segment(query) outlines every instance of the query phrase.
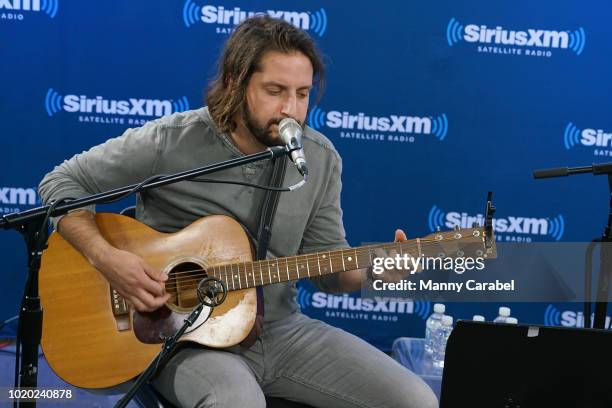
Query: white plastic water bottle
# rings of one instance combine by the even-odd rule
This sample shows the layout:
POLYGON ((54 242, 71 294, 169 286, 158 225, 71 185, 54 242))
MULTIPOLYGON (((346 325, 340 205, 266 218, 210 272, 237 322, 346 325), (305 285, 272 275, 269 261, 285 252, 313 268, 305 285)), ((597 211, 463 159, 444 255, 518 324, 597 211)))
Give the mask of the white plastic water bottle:
POLYGON ((518 324, 518 319, 514 317, 508 317, 505 322, 505 323, 510 324, 518 324))
POLYGON ((507 318, 510 317, 511 312, 510 308, 506 307, 500 307, 499 309, 499 313, 498 317, 494 319, 494 323, 505 323, 507 318))
POLYGON ((425 343, 425 350, 427 354, 433 354, 433 344, 435 333, 441 325, 441 321, 445 311, 445 305, 437 302, 434 306, 434 313, 428 318, 426 322, 425 343))
POLYGON ((472 320, 475 321, 481 322, 485 322, 485 317, 481 315, 474 315, 472 320))
POLYGON ((433 348, 433 357, 432 359, 434 370, 437 374, 442 374, 443 369, 444 367, 445 351, 448 339, 453 328, 453 317, 445 315, 442 318, 440 327, 436 333, 436 337, 434 339, 433 348))

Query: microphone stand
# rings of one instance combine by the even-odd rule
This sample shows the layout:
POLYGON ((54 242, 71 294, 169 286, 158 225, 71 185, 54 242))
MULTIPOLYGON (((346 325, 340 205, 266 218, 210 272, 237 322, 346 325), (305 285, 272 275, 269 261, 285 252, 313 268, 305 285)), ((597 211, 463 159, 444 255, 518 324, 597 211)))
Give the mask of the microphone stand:
POLYGON ((178 344, 178 341, 188 328, 196 322, 204 306, 210 307, 210 315, 215 307, 223 303, 227 295, 227 287, 223 281, 215 277, 205 277, 199 284, 197 290, 197 295, 200 302, 185 320, 183 326, 173 335, 166 338, 160 352, 152 361, 147 368, 143 371, 124 396, 115 404, 114 408, 124 408, 145 383, 146 383, 156 374, 159 367, 164 365, 167 359, 172 355, 178 344))
MULTIPOLYGON (((194 169, 160 177, 141 183, 123 187, 67 202, 59 202, 16 213, 0 216, 0 229, 15 229, 23 235, 28 252, 28 272, 24 294, 20 308, 16 345, 15 388, 37 388, 38 351, 42 335, 43 311, 41 307, 38 286, 38 279, 42 254, 47 245, 49 235, 48 222, 49 217, 62 215, 72 210, 99 203, 103 203, 121 198, 132 193, 156 188, 257 161, 272 160, 291 153, 297 148, 286 146, 272 146, 261 152, 194 169), (23 343, 23 352, 20 348, 23 343)), ((36 402, 16 400, 14 406, 36 408, 36 402)))
MULTIPOLYGON (((553 168, 534 171, 533 175, 535 179, 544 178, 562 177, 570 175, 586 173, 591 173, 595 175, 607 174, 610 199, 607 224, 601 237, 594 240, 602 243, 600 254, 600 267, 596 298, 595 313, 593 327, 596 328, 605 329, 605 324, 608 305, 608 300, 610 284, 610 279, 612 276, 612 254, 610 249, 612 241, 612 163, 606 163, 594 164, 590 166, 553 168)), ((592 257, 593 247, 591 244, 587 252, 587 264, 589 266, 585 272, 585 328, 590 327, 590 312, 591 308, 590 283, 590 263, 588 259, 592 257)))

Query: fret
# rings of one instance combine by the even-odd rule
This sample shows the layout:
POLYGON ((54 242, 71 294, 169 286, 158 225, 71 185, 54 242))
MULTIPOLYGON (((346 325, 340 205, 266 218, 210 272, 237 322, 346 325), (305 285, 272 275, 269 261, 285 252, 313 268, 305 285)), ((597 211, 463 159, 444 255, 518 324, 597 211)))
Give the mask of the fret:
POLYGON ((400 254, 402 257, 403 258, 402 244, 400 241, 398 244, 400 250, 400 254))
MULTIPOLYGON (((274 274, 272 274, 273 278, 277 280, 279 283, 280 281, 280 275, 281 274, 277 275, 278 272, 274 274)), ((273 261, 271 265, 268 266, 271 266, 273 268, 275 267, 275 263, 273 261)), ((277 272, 278 270, 278 265, 276 264, 277 272)))
MULTIPOLYGON (((239 271, 238 269, 238 275, 237 273, 236 277, 238 278, 239 284, 239 288, 242 289, 241 279, 239 271)), ((231 268, 232 270, 232 274, 233 272, 233 264, 231 268)), ((237 270, 238 268, 238 266, 237 264, 237 270)))
POLYGON ((269 283, 272 283, 272 280, 270 268, 270 263, 267 259, 266 262, 268 266, 269 279, 269 283))
POLYGON ((359 268, 359 266, 357 253, 357 249, 354 249, 355 262, 357 267, 358 270, 359 268))
POLYGON ((418 238, 416 239, 417 245, 418 258, 419 257, 423 256, 422 255, 421 247, 420 238, 418 238))
POLYGON ((281 282, 280 272, 278 260, 276 262, 276 266, 278 278, 278 282, 281 282))
POLYGON ((330 272, 334 273, 332 262, 331 255, 331 251, 328 251, 328 257, 330 265, 330 272))
MULTIPOLYGON (((251 271, 249 272, 249 276, 252 276, 253 283, 253 287, 256 287, 257 285, 255 279, 255 274, 253 273, 253 269, 251 264, 251 271)), ((246 261, 245 263, 244 261, 245 268, 245 272, 246 274, 247 265, 246 261)))
MULTIPOLYGON (((235 290, 235 283, 233 273, 230 269, 230 271, 232 279, 232 289, 235 290)), ((227 277, 227 263, 225 266, 226 275, 227 277)), ((230 267, 231 269, 231 266, 230 267)))
POLYGON ((257 262, 259 265, 260 276, 261 284, 263 285, 264 282, 263 281, 262 269, 261 262, 257 262))
POLYGON ((289 273, 289 263, 287 258, 285 258, 286 268, 287 276, 287 280, 290 281, 291 279, 289 273))
POLYGON ((306 255, 306 260, 307 272, 309 278, 310 276, 309 263, 308 255, 306 255))
POLYGON ((321 274, 321 268, 320 261, 318 253, 314 254, 317 256, 317 261, 319 273, 319 277, 321 274))
POLYGON ((344 257, 343 251, 341 248, 340 252, 342 260, 342 265, 343 271, 344 271, 348 270, 346 268, 344 257))
MULTIPOLYGON (((327 274, 329 273, 328 268, 327 266, 321 266, 320 261, 319 263, 320 273, 327 274)), ((327 259, 327 255, 323 253, 320 258, 321 258, 325 261, 327 259)))
POLYGON ((345 260, 346 264, 346 270, 352 270, 359 269, 356 250, 352 249, 347 249, 348 254, 343 251, 343 259, 345 260))

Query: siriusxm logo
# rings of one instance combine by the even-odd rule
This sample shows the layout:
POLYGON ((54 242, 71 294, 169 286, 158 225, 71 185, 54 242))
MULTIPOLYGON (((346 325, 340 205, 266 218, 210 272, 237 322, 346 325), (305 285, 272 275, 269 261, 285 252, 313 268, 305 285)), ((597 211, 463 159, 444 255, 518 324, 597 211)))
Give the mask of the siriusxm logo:
POLYGON ((569 122, 566 127, 564 132, 563 139, 565 148, 568 150, 579 144, 589 147, 612 147, 612 132, 605 132, 603 129, 587 128, 580 130, 571 122, 569 122))
POLYGON ((384 297, 376 297, 372 299, 368 298, 352 297, 347 294, 341 295, 335 295, 317 291, 312 294, 307 290, 300 286, 296 300, 302 310, 310 308, 333 310, 351 311, 396 314, 414 314, 418 316, 423 320, 427 319, 431 313, 431 302, 425 301, 413 301, 404 299, 384 297))
MULTIPOLYGON (((301 29, 311 31, 322 37, 327 29, 327 17, 325 9, 321 8, 317 11, 312 12, 308 11, 258 10, 244 10, 239 7, 229 7, 210 5, 197 6, 193 0, 186 0, 183 7, 183 22, 188 28, 197 23, 214 24, 221 26, 235 26, 251 16, 267 14, 272 17, 284 20, 301 29)), ((229 33, 230 31, 223 29, 216 31, 222 33, 229 33)))
POLYGON ((308 124, 313 128, 318 130, 324 127, 336 129, 368 131, 413 134, 431 134, 439 140, 444 140, 448 132, 448 120, 445 114, 434 117, 424 117, 400 115, 376 116, 372 116, 362 113, 354 114, 344 111, 338 111, 334 110, 326 112, 315 105, 308 114, 308 124))
POLYGON ((36 191, 32 188, 22 188, 4 187, 0 187, 0 204, 9 205, 36 205, 38 202, 36 191))
MULTIPOLYGON (((57 15, 58 9, 58 0, 0 0, 0 14, 6 11, 14 13, 23 11, 42 12, 53 18, 57 15)), ((11 14, 13 16, 17 15, 11 14)))
MULTIPOLYGON (((565 225, 563 216, 559 214, 552 219, 546 218, 517 217, 511 216, 504 218, 493 218, 493 228, 495 233, 516 234, 520 234, 540 236, 549 236, 556 241, 560 241, 564 233, 565 225)), ((428 217, 428 225, 431 232, 441 229, 451 229, 457 226, 464 228, 471 228, 474 222, 484 226, 484 218, 482 214, 471 216, 464 212, 444 212, 435 205, 431 208, 428 217)))
POLYGON ((171 100, 148 99, 136 98, 128 98, 123 100, 107 99, 100 96, 93 98, 89 98, 85 95, 77 95, 71 94, 62 96, 52 88, 49 88, 44 101, 45 109, 50 117, 63 110, 72 113, 87 113, 140 116, 160 117, 175 112, 181 112, 189 109, 189 104, 187 98, 183 96, 175 101, 171 100))
MULTIPOLYGON (((562 311, 558 309, 550 303, 545 310, 544 317, 544 324, 548 326, 559 326, 583 328, 585 321, 583 312, 568 310, 562 311)), ((611 320, 611 316, 606 316, 605 324, 605 328, 610 328, 611 320)), ((592 314, 591 319, 594 319, 594 314, 592 314)))
POLYGON ((446 29, 446 37, 448 45, 451 46, 463 40, 470 43, 491 44, 506 46, 514 46, 544 48, 569 49, 579 55, 583 52, 585 45, 586 39, 585 30, 581 27, 572 32, 567 30, 561 31, 536 29, 518 30, 509 30, 497 25, 495 28, 490 28, 485 25, 468 24, 464 26, 458 22, 455 18, 451 18, 446 29))

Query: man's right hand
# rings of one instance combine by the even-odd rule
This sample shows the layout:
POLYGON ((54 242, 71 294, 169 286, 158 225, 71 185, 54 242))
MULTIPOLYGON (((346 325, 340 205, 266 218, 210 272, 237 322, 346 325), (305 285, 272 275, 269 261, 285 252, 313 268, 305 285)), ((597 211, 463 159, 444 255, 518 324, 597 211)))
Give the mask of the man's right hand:
POLYGON ((170 296, 165 290, 166 274, 156 270, 149 265, 140 257, 130 252, 111 247, 93 264, 106 278, 112 287, 119 292, 130 305, 140 312, 149 312, 157 309, 167 302, 170 296))

